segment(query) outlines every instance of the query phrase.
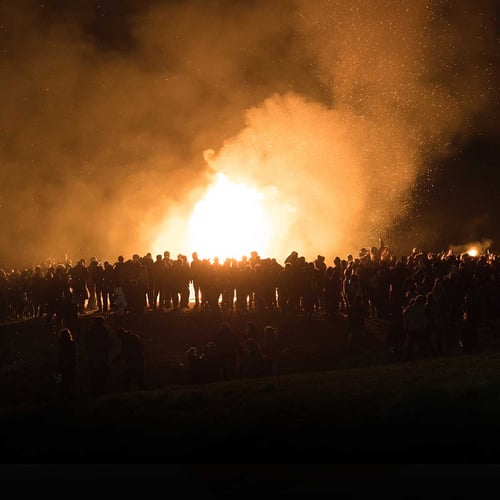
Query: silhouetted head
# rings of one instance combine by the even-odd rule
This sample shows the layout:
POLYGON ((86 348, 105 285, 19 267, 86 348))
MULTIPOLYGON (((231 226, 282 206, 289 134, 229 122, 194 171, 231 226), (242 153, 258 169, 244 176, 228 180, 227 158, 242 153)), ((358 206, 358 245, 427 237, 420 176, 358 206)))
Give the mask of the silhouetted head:
POLYGON ((195 346, 191 347, 186 351, 184 356, 186 360, 191 360, 197 358, 197 350, 195 346))
POLYGON ((117 336, 120 338, 122 338, 128 335, 130 333, 124 328, 119 328, 117 332, 117 336))
POLYGON ((267 325, 264 329, 264 334, 269 337, 275 336, 277 334, 278 330, 278 329, 271 326, 272 325, 267 325))
POLYGON ((208 342, 203 348, 203 353, 204 355, 208 354, 212 354, 216 352, 216 346, 214 342, 208 342))
POLYGON ((251 322, 247 322, 245 329, 245 332, 247 336, 251 336, 253 337, 256 333, 256 327, 255 323, 251 322))
POLYGON ((96 326, 100 326, 104 325, 105 319, 104 317, 99 315, 100 316, 96 316, 94 322, 96 326))
POLYGON ((417 295, 415 299, 415 303, 420 304, 425 304, 425 300, 426 300, 424 295, 420 294, 418 295, 417 295))
POLYGON ((228 334, 232 333, 231 329, 228 324, 229 323, 224 322, 222 323, 221 323, 219 331, 223 334, 228 334))
POLYGON ((73 342, 73 338, 69 329, 65 328, 63 329, 61 329, 59 333, 59 338, 61 343, 69 343, 73 342))

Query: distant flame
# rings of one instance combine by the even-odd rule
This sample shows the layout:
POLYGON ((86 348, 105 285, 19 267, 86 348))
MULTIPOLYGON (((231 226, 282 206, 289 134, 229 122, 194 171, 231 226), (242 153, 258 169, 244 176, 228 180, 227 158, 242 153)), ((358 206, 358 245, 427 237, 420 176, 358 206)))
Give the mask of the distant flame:
POLYGON ((479 256, 478 255, 479 253, 477 249, 475 248, 469 248, 466 253, 470 256, 473 257, 479 256))

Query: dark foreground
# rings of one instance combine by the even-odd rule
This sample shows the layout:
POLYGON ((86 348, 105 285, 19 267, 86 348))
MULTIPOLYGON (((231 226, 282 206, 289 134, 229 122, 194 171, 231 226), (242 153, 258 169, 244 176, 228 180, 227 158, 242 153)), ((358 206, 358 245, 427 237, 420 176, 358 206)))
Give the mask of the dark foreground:
MULTIPOLYGON (((196 318, 192 315, 184 332, 189 338, 180 338, 173 322, 169 332, 144 329, 150 337, 149 370, 150 387, 147 391, 125 393, 117 390, 100 399, 92 399, 82 394, 70 402, 60 402, 50 394, 50 332, 24 326, 16 333, 4 328, 2 340, 13 357, 24 342, 15 338, 26 337, 37 350, 14 365, 5 363, 2 384, 3 408, 0 412, 0 438, 4 466, 2 472, 10 477, 58 474, 55 469, 32 464, 68 464, 79 467, 65 473, 71 476, 126 474, 211 478, 241 478, 252 471, 263 478, 302 475, 321 478, 333 474, 341 481, 366 475, 379 478, 394 474, 412 481, 424 470, 432 476, 432 469, 404 467, 400 464, 495 464, 500 456, 500 354, 495 335, 484 339, 481 351, 470 355, 451 353, 447 356, 404 362, 388 359, 383 344, 375 339, 366 341, 362 355, 347 356, 343 321, 330 323, 322 320, 289 329, 288 363, 282 365, 284 373, 270 378, 246 379, 192 386, 176 383, 168 360, 191 343, 206 340, 210 335, 195 328, 196 318), (294 472, 288 467, 270 469, 256 464, 330 464, 334 468, 305 466, 294 472), (249 468, 239 470, 237 464, 254 464, 249 468), (230 464, 226 466, 198 466, 194 464, 230 464), (89 464, 102 464, 88 471, 89 464)), ((483 474, 496 473, 496 469, 488 468, 483 474)), ((376 327, 371 324, 371 332, 376 337, 376 327)))
POLYGON ((77 404, 52 404, 4 411, 0 418, 0 436, 4 456, 12 463, 185 463, 211 462, 292 463, 324 462, 333 463, 481 463, 498 461, 500 440, 500 354, 491 353, 474 356, 427 360, 369 368, 363 368, 210 384, 202 386, 174 386, 167 389, 123 394, 77 404))

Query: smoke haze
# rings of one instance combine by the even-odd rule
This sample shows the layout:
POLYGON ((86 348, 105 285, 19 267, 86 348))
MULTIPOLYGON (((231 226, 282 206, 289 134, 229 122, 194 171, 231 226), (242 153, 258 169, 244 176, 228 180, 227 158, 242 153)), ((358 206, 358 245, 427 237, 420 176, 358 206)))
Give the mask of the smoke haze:
POLYGON ((0 108, 0 219, 2 226, 0 264, 21 265, 56 257, 116 259, 116 255, 164 251, 185 252, 185 226, 194 205, 218 171, 266 192, 270 212, 281 220, 271 251, 280 258, 294 249, 312 258, 320 252, 329 258, 372 244, 398 219, 411 216, 412 202, 408 193, 435 158, 453 154, 455 145, 483 128, 484 116, 497 104, 495 6, 494 2, 370 2, 366 1, 134 2, 33 2, 25 0, 0 6, 0 108), (165 248, 154 248, 161 231, 165 248))

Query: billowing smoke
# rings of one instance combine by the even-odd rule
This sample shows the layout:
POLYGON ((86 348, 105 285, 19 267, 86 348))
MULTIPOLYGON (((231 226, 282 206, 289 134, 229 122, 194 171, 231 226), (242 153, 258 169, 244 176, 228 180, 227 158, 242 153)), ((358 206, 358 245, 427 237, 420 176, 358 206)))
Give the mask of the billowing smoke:
POLYGON ((450 141, 468 137, 494 96, 492 57, 496 42, 490 2, 303 2, 299 1, 267 2, 110 2, 108 10, 100 2, 44 3, 25 0, 0 6, 0 77, 2 84, 0 126, 0 217, 3 243, 0 248, 0 263, 21 264, 65 256, 109 258, 151 251, 159 232, 167 232, 166 250, 182 251, 187 218, 216 170, 272 193, 271 207, 282 219, 273 249, 279 257, 291 248, 311 256, 320 253, 331 256, 374 243, 399 216, 412 216, 407 193, 433 158, 450 153, 450 141))

